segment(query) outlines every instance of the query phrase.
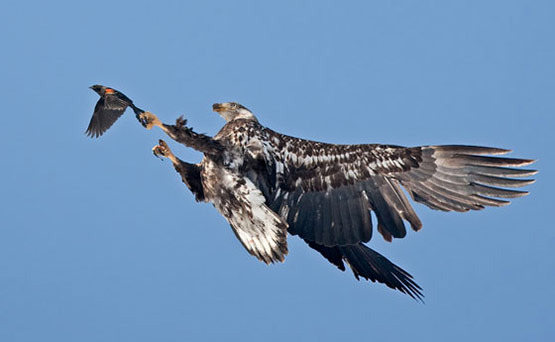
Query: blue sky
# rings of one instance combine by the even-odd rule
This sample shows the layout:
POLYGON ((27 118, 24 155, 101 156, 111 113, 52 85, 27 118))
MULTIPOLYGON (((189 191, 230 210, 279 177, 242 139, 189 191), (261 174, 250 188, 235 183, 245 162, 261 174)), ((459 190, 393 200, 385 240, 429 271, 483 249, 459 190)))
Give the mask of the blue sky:
MULTIPOLYGON (((548 219, 553 208, 555 53, 555 4, 551 1, 391 1, 383 2, 288 1, 147 2, 4 2, 0 7, 0 62, 3 128, 0 138, 4 152, 0 174, 0 341, 103 341, 264 340, 269 341, 370 339, 378 341, 417 340, 555 340, 555 277, 554 228, 548 219), (287 134, 336 143, 386 143, 413 146, 431 144, 476 144, 514 149, 513 157, 537 158, 538 182, 530 187, 531 195, 505 207, 464 214, 436 212, 417 204, 416 209, 424 223, 424 229, 390 244, 375 238, 369 245, 408 271, 425 290, 425 305, 381 285, 356 281, 351 274, 340 272, 295 237, 290 239, 290 252, 285 264, 266 266, 246 253, 223 218, 208 204, 197 204, 168 163, 157 160, 150 151, 163 133, 144 129, 127 113, 103 137, 94 141, 83 136, 98 96, 87 88, 96 82, 117 88, 169 123, 183 113, 196 130, 214 135, 224 122, 210 110, 213 102, 238 101, 255 111, 263 124, 287 134)), ((196 163, 201 155, 171 143, 180 158, 196 163)))

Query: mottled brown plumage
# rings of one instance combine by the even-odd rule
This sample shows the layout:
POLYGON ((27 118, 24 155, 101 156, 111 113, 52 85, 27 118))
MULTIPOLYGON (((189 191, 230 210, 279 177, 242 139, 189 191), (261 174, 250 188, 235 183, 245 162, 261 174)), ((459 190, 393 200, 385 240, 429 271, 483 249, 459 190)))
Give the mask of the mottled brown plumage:
POLYGON ((213 107, 227 122, 217 135, 212 137, 196 133, 180 118, 175 125, 162 124, 152 113, 143 114, 142 120, 160 127, 173 139, 204 153, 204 160, 198 165, 200 177, 194 179, 197 184, 193 187, 185 169, 175 167, 193 193, 203 189, 206 201, 211 202, 229 221, 238 237, 248 251, 264 262, 282 261, 287 251, 285 231, 297 235, 339 269, 344 270, 346 262, 356 277, 381 282, 414 298, 422 298, 421 288, 414 282, 411 275, 365 245, 372 238, 372 210, 376 215, 378 232, 388 241, 406 236, 405 220, 415 231, 422 228, 422 223, 401 188, 404 187, 412 199, 434 209, 446 211, 460 211, 479 210, 489 206, 502 206, 510 203, 505 199, 527 195, 525 191, 509 189, 531 184, 533 180, 519 178, 534 175, 537 171, 517 168, 533 163, 533 160, 498 157, 493 155, 507 154, 508 150, 487 147, 455 145, 408 147, 375 144, 339 145, 310 141, 281 134, 262 126, 249 110, 237 103, 223 103, 213 107))

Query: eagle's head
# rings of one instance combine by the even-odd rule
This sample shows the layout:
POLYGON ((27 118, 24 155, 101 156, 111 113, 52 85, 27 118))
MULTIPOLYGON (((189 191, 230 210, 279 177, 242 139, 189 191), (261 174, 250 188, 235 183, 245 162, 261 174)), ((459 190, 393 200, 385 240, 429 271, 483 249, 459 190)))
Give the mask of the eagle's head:
POLYGON ((232 102, 227 102, 225 103, 219 103, 213 104, 213 110, 219 113, 219 115, 223 117, 227 122, 237 119, 243 119, 256 120, 256 118, 250 110, 238 103, 232 102))

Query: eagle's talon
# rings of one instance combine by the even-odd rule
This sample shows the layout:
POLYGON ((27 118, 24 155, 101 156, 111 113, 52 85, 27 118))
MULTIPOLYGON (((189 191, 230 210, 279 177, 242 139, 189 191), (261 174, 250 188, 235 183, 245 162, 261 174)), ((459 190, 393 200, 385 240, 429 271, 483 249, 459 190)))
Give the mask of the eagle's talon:
POLYGON ((139 116, 137 116, 137 118, 141 125, 146 128, 147 126, 147 121, 146 121, 142 118, 139 116))
POLYGON ((140 114, 138 117, 139 120, 144 127, 149 130, 153 128, 151 127, 157 126, 161 126, 161 123, 157 116, 147 111, 140 114))
POLYGON ((175 156, 174 156, 166 142, 162 140, 159 140, 159 144, 153 147, 152 150, 153 154, 158 158, 162 159, 163 161, 163 157, 169 158, 173 163, 175 159, 176 160, 175 156))
POLYGON ((157 145, 153 147, 152 150, 153 155, 162 161, 163 161, 163 154, 160 150, 160 146, 158 145, 157 145))

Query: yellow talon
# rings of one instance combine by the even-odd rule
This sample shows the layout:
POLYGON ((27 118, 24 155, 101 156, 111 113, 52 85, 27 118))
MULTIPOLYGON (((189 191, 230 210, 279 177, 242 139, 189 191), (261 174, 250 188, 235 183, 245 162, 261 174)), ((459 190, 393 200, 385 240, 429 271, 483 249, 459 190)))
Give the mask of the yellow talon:
POLYGON ((152 151, 155 156, 160 158, 165 157, 169 159, 175 164, 179 163, 177 159, 170 149, 166 142, 160 139, 159 141, 159 145, 153 146, 152 151))
POLYGON ((147 112, 144 112, 139 115, 139 119, 145 128, 149 130, 153 128, 154 126, 158 126, 161 127, 162 125, 161 121, 157 118, 157 116, 150 112, 146 111, 147 112))

